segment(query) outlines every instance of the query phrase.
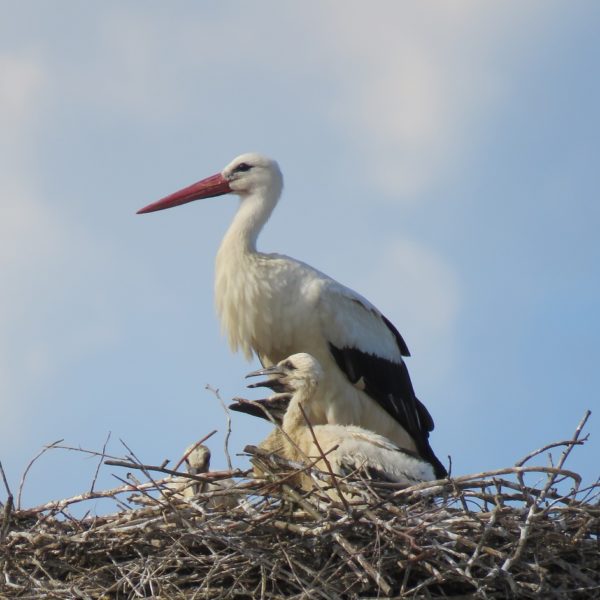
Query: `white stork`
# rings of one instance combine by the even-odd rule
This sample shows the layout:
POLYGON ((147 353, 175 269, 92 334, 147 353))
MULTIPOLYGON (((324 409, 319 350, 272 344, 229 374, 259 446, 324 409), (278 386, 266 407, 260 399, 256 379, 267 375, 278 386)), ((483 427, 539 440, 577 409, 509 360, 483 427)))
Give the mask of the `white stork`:
POLYGON ((431 449, 428 437, 435 424, 425 406, 416 398, 403 357, 410 355, 404 340, 394 326, 365 298, 305 263, 283 255, 258 251, 256 244, 258 235, 274 209, 283 189, 283 178, 277 162, 259 154, 249 153, 237 157, 219 173, 183 189, 141 209, 137 213, 147 213, 177 206, 194 200, 234 193, 240 197, 240 205, 217 253, 215 291, 217 310, 233 351, 242 350, 249 360, 255 352, 264 366, 272 365, 297 352, 308 352, 318 360, 324 372, 320 393, 329 401, 313 403, 310 418, 313 423, 354 424, 376 432, 392 440, 401 447, 416 452, 432 464, 438 477, 443 477, 447 472, 431 449))
MULTIPOLYGON (((416 453, 399 447, 387 438, 361 427, 326 424, 309 426, 304 414, 311 414, 313 402, 321 399, 319 390, 324 378, 324 372, 315 358, 306 353, 298 353, 287 358, 273 366, 253 372, 247 376, 267 375, 268 379, 251 387, 259 385, 289 392, 292 396, 282 421, 281 428, 285 434, 283 456, 290 460, 304 462, 316 460, 324 454, 334 474, 343 476, 362 471, 370 477, 411 485, 435 479, 433 464, 424 460, 416 453)), ((326 463, 321 459, 314 464, 321 470, 327 471, 326 463)), ((268 401, 263 401, 268 408, 268 401)))

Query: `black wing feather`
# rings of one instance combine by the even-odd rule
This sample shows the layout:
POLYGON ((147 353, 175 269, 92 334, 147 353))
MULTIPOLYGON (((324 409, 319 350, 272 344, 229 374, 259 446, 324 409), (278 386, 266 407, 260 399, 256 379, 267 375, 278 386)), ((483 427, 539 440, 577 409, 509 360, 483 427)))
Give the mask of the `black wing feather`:
MULTIPOLYGON (((447 471, 435 455, 429 443, 429 433, 434 427, 433 419, 424 405, 416 398, 408 370, 404 362, 394 362, 352 347, 339 348, 330 343, 330 350, 339 367, 354 385, 362 379, 364 391, 398 422, 414 440, 420 456, 432 464, 437 477, 441 478, 447 476, 447 471)), ((397 330, 391 326, 391 331, 395 335, 400 351, 409 351, 397 330)), ((386 324, 391 325, 384 317, 386 324)))
POLYGON ((384 322, 393 334, 396 340, 397 344, 402 356, 410 357, 411 355, 407 345, 405 341, 399 332, 396 328, 391 321, 390 321, 382 314, 381 316, 384 322))

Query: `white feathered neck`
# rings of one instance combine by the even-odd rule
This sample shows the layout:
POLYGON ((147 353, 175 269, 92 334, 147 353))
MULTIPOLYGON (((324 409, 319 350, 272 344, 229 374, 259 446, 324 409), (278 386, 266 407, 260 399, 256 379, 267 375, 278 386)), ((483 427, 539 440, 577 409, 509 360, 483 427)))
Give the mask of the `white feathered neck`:
POLYGON ((259 233, 269 218, 279 198, 282 189, 276 188, 270 192, 268 188, 259 188, 252 193, 241 197, 239 207, 232 222, 223 239, 216 257, 215 282, 215 301, 222 328, 227 336, 233 352, 241 349, 247 359, 251 358, 258 342, 257 337, 258 330, 269 326, 271 321, 265 302, 271 295, 269 291, 272 277, 268 269, 261 269, 261 265, 270 257, 257 251, 256 244, 259 233))

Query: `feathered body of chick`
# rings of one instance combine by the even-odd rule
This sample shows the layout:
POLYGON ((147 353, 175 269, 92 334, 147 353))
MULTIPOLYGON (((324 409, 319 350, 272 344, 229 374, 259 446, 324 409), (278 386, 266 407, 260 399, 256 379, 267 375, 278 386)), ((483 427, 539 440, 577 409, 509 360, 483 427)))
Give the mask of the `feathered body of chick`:
MULTIPOLYGON (((276 365, 251 373, 250 376, 265 375, 269 378, 256 384, 291 394, 291 398, 281 424, 283 449, 280 453, 289 460, 312 464, 323 471, 329 471, 323 455, 336 475, 345 476, 357 472, 375 478, 411 485, 436 478, 432 465, 411 451, 400 447, 381 435, 357 426, 325 425, 312 425, 306 416, 312 412, 314 402, 320 398, 319 389, 324 380, 324 372, 315 358, 305 353, 298 353, 287 358, 276 365)), ((301 480, 303 486, 309 489, 312 484, 305 475, 301 480)), ((264 403, 268 409, 268 399, 264 403)))

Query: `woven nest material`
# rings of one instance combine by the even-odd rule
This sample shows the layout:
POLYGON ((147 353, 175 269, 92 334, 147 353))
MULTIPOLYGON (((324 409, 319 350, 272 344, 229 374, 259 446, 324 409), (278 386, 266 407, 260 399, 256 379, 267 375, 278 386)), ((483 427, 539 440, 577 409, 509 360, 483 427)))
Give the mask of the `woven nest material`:
POLYGON ((236 470, 188 477, 200 481, 234 478, 235 484, 223 490, 200 493, 188 500, 167 487, 174 472, 162 467, 144 466, 129 456, 125 460, 108 462, 144 472, 145 484, 130 475, 128 484, 113 490, 93 492, 26 510, 13 508, 11 495, 4 504, 0 538, 0 598, 114 599, 137 598, 242 598, 261 599, 306 598, 600 598, 600 482, 584 488, 578 475, 563 467, 574 445, 580 445, 581 423, 572 440, 547 445, 511 468, 421 484, 408 488, 361 479, 347 480, 313 472, 315 487, 307 493, 289 485, 298 467, 248 446, 246 450, 265 475, 265 480, 252 479, 236 470), (116 498, 124 507, 116 514, 75 518, 68 511, 72 505, 101 497, 116 498), (555 467, 530 466, 532 460, 552 448, 563 446, 562 454, 555 467), (341 499, 332 500, 326 488, 327 481, 341 499), (140 509, 125 503, 133 491, 140 509), (224 499, 236 506, 220 509, 224 499), (538 485, 526 484, 534 475, 538 485))

